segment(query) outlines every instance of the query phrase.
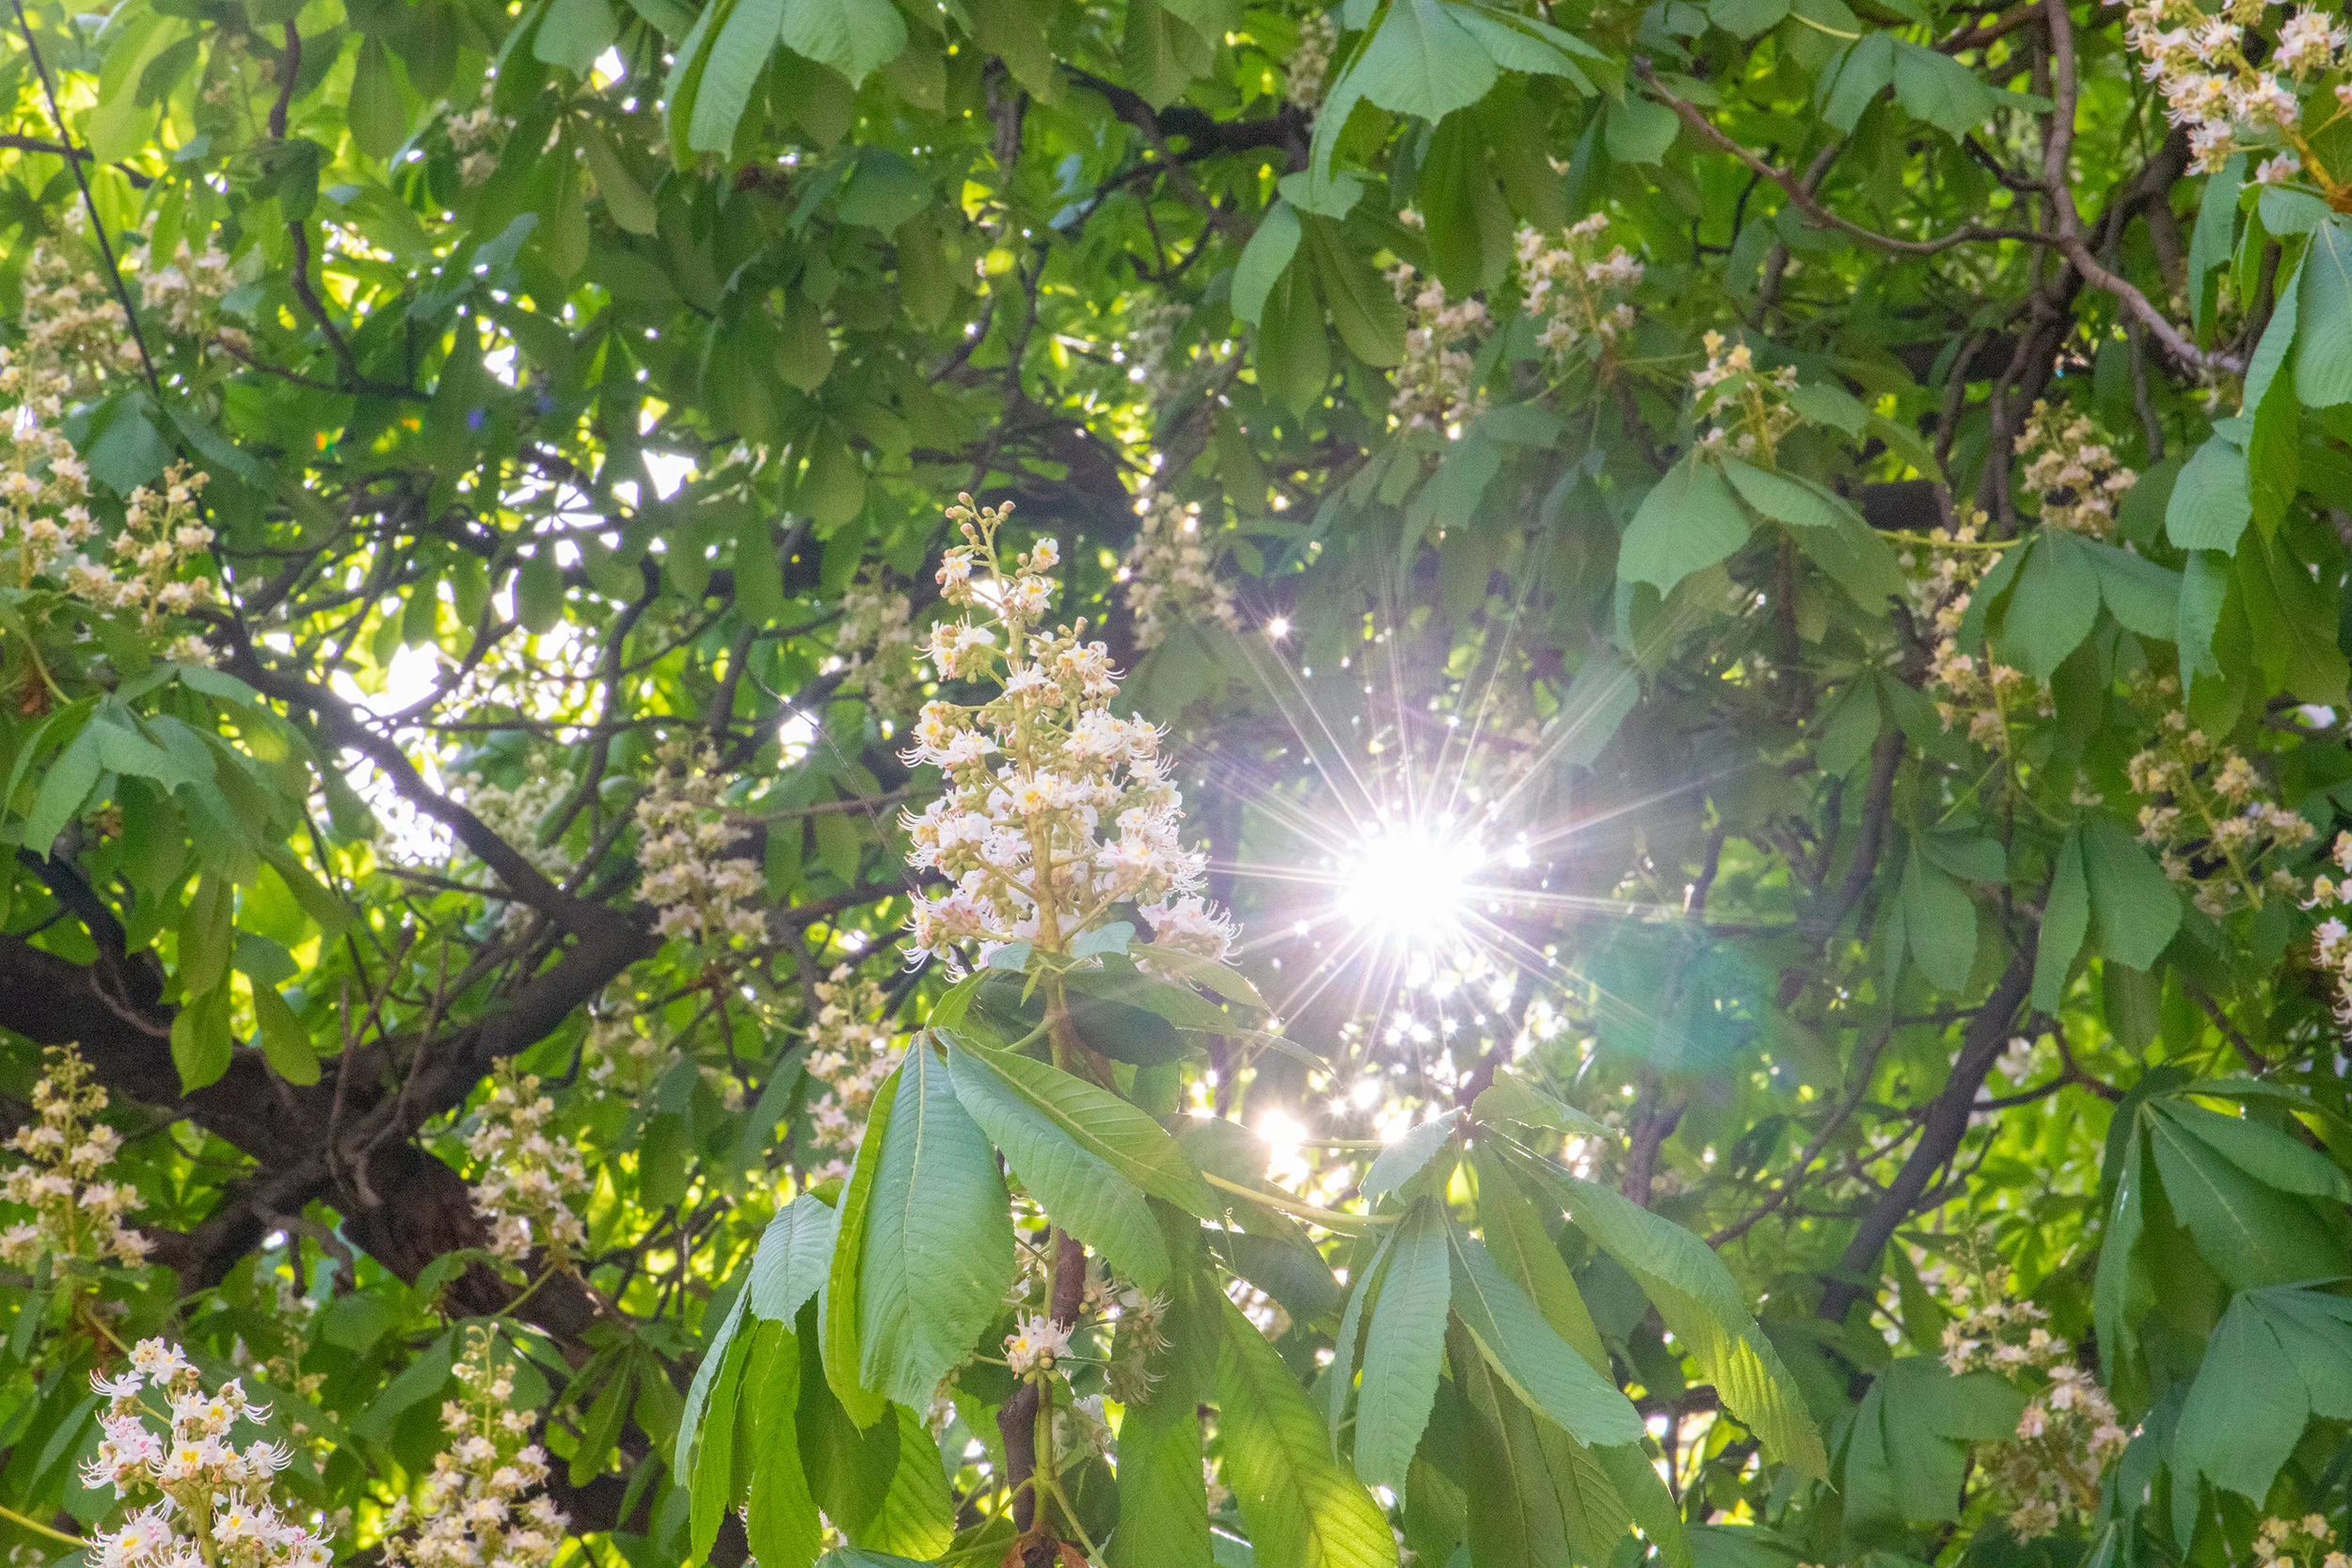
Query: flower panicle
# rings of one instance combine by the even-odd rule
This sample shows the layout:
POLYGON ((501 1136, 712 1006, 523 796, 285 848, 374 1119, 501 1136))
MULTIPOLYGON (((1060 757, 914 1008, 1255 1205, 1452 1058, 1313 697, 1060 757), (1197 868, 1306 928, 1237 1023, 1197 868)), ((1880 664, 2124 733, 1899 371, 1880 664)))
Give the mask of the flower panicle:
POLYGON ((946 788, 922 811, 903 814, 911 866, 946 878, 951 889, 915 901, 909 958, 954 959, 965 943, 977 943, 983 955, 1025 940, 1053 952, 1108 918, 1113 905, 1134 904, 1153 930, 1155 945, 1221 958, 1230 948, 1234 927, 1200 897, 1206 860, 1181 843, 1182 799, 1161 752, 1162 731, 1142 718, 1121 718, 1111 709, 1120 681, 1105 643, 1085 639, 1086 623, 1049 631, 1041 625, 1054 593, 1058 546, 1052 537, 1041 538, 1006 571, 996 543, 1011 507, 976 507, 967 496, 947 512, 966 541, 947 551, 937 575, 944 598, 964 615, 934 626, 930 655, 942 681, 975 680, 994 684, 997 694, 972 705, 937 698, 923 707, 906 760, 941 768, 946 788))

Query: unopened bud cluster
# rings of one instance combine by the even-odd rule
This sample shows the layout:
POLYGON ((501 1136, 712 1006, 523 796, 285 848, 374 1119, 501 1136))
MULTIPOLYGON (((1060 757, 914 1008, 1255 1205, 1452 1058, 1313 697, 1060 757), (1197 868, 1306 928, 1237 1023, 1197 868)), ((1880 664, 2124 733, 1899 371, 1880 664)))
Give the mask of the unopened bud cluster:
POLYGON ((106 1176, 121 1146, 119 1132, 95 1118, 108 1104, 107 1089, 91 1082, 89 1069, 71 1045, 48 1048, 47 1070, 31 1090, 35 1119, 18 1129, 8 1146, 24 1158, 0 1176, 0 1198, 31 1211, 32 1217, 0 1230, 0 1260, 28 1271, 45 1255, 56 1264, 109 1262, 141 1263, 152 1246, 151 1239, 125 1225, 124 1216, 140 1205, 136 1188, 106 1176))
POLYGON ((1339 31, 1329 12, 1311 12, 1300 20, 1298 43, 1285 65, 1284 99, 1289 103, 1311 111, 1320 103, 1339 31))
POLYGON ((824 671, 842 674, 837 689, 841 694, 862 696, 879 719, 896 721, 913 709, 920 693, 916 638, 910 597, 885 586, 877 569, 869 568, 843 593, 834 635, 834 653, 824 671))
MULTIPOLYGON (((1473 388, 1474 356, 1464 344, 1489 332, 1492 323, 1486 304, 1479 299, 1451 300, 1443 284, 1401 262, 1387 275, 1398 301, 1407 309, 1405 357, 1393 373, 1394 388, 1390 411, 1392 427, 1407 432, 1425 432, 1453 436, 1483 408, 1483 399, 1473 388)), ((1400 214, 1410 227, 1422 227, 1420 214, 1400 214)))
POLYGON ((1803 420, 1788 401, 1798 383, 1793 365, 1768 372, 1756 366, 1747 343, 1729 343, 1722 333, 1709 330, 1703 339, 1708 356, 1706 364, 1692 373, 1696 420, 1707 422, 1696 440, 1701 452, 1727 452, 1769 467, 1776 465, 1778 443, 1803 420))
POLYGON ((2049 1334, 2047 1311, 2030 1302, 2003 1299, 2004 1272, 1994 1270, 1980 1302, 1972 1302, 1964 1281, 1950 1287, 1962 1313, 1943 1330, 1943 1360, 1954 1376, 1987 1370, 2021 1386, 2029 1396, 2012 1441, 1999 1446, 1986 1461, 1985 1473, 2009 1505, 2010 1528, 2023 1540, 2042 1536, 2088 1516, 2099 1504, 2101 1474, 2130 1440, 2109 1396, 2079 1364, 2069 1342, 2049 1334))
POLYGON ((539 1093, 540 1080, 501 1064, 466 1147, 481 1171, 469 1193, 476 1212, 490 1227, 489 1249, 500 1258, 519 1261, 540 1249, 550 1266, 567 1265, 586 1241, 585 1226, 570 1204, 591 1185, 580 1156, 571 1143, 548 1137, 547 1129, 555 1109, 551 1099, 539 1093))
POLYGON ((128 1370, 114 1377, 92 1373, 92 1387, 109 1402, 101 1420, 102 1439, 81 1471, 86 1487, 111 1487, 118 1497, 153 1497, 116 1529, 94 1536, 87 1554, 93 1568, 323 1568, 332 1558, 330 1539, 284 1518, 271 1498, 275 1478, 293 1459, 285 1446, 264 1438, 239 1449, 230 1439, 239 1424, 259 1425, 268 1420, 268 1406, 250 1403, 234 1378, 207 1393, 196 1369, 179 1349, 152 1338, 135 1346, 128 1370), (151 1430, 150 1416, 167 1419, 167 1434, 151 1430))
POLYGON ((1211 622, 1232 630, 1239 626, 1232 587, 1215 572, 1216 557, 1204 535, 1199 505, 1183 503, 1165 489, 1147 490, 1135 504, 1139 519, 1136 539, 1117 576, 1124 585, 1124 600, 1135 619, 1135 645, 1146 651, 1158 645, 1185 623, 1211 622))
POLYGON ((997 694, 971 706, 937 699, 925 705, 906 760, 942 768, 947 787, 922 812, 901 819, 911 838, 909 864, 950 878, 952 890, 915 901, 910 956, 951 958, 968 942, 987 952, 1021 940, 1052 953, 1107 918, 1114 904, 1137 904, 1160 943, 1221 958, 1231 944, 1232 926, 1199 898, 1205 862, 1179 841, 1182 799, 1160 754, 1160 732, 1146 721, 1112 713, 1119 680, 1104 642, 1084 641, 1085 623, 1048 633, 1040 625, 1054 594, 1055 540, 1045 537, 1003 571, 996 542, 1009 507, 976 510, 967 499, 948 513, 966 541, 947 551, 937 575, 944 599, 966 613, 934 626, 930 655, 943 680, 977 679, 997 685, 997 694))
POLYGON ((810 1029, 806 1070, 825 1087, 811 1106, 812 1157, 805 1164, 811 1181, 848 1177, 875 1094, 896 1067, 901 1054, 882 986, 844 964, 813 988, 820 1006, 810 1029))
POLYGON ((2134 791, 2149 800, 2138 815, 2139 839, 2156 850, 2167 877, 2191 893, 2196 907, 2209 917, 2219 918, 2241 907, 2260 908, 2266 895, 2294 896, 2301 891, 2300 879, 2279 860, 2313 840, 2317 832, 2305 817, 2270 799, 2265 782, 2247 757, 2208 738, 2181 710, 2178 679, 2166 676, 2140 680, 2137 695, 2159 712, 2157 730, 2148 746, 2129 759, 2126 775, 2134 791))
POLYGON ((2010 722, 2022 705, 2030 699, 2039 717, 2052 712, 2050 695, 2022 671, 1995 660, 1989 650, 1972 655, 1962 648, 1960 635, 1976 585, 2001 556, 1982 539, 1987 515, 1976 510, 1951 529, 1938 528, 1929 533, 1924 569, 1915 549, 1906 548, 1899 558, 1905 570, 1915 574, 1914 605, 1923 630, 1935 639, 1928 671, 1935 690, 1934 705, 1945 731, 1961 729, 1974 745, 2004 756, 2011 750, 2010 722))
POLYGON ((498 114, 485 103, 472 111, 450 115, 445 124, 452 147, 457 157, 461 183, 469 188, 485 183, 496 170, 505 140, 515 128, 515 121, 498 114))
POLYGON ((2039 503, 2042 526, 2061 528, 2100 540, 2111 540, 2117 532, 2117 507, 2139 476, 2121 463, 2094 420, 2037 400, 2016 448, 2022 488, 2039 503))
POLYGON ((569 1519, 542 1490, 549 1468, 544 1449, 528 1439, 534 1419, 529 1411, 516 1408, 513 1375, 494 1355, 494 1336, 485 1327, 469 1329, 466 1353, 454 1370, 462 1397, 443 1403, 442 1423, 447 1441, 414 1499, 400 1497, 385 1513, 382 1556, 386 1568, 548 1568, 564 1541, 569 1519))

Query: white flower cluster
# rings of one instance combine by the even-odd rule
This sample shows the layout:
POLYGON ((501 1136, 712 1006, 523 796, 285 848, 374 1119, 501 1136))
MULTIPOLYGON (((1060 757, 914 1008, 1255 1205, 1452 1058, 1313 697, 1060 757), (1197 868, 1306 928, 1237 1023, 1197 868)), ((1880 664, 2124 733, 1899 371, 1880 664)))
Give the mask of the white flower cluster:
POLYGON ((1987 1476, 2010 1505, 2009 1526, 2023 1540, 2045 1535, 2090 1513, 2099 1504, 2101 1474, 2130 1439, 2108 1395, 2076 1361, 2069 1342, 2047 1332, 2048 1312, 2032 1303, 2004 1299, 2005 1272, 1995 1268, 1989 1276, 1981 1304, 1971 1304, 1968 1284, 1956 1280, 1949 1289, 1963 1313, 1946 1325, 1942 1338, 1943 1359, 1954 1376, 1985 1370, 2026 1387, 2030 1397, 2011 1442, 2003 1445, 1985 1466, 1987 1476))
POLYGON ((834 634, 834 654, 823 672, 843 672, 837 689, 842 695, 863 695, 878 719, 896 720, 912 709, 921 690, 911 598, 890 589, 882 582, 879 569, 869 566, 843 594, 834 634))
POLYGON ((1518 235, 1517 255, 1527 314, 1542 322, 1538 343, 1562 358, 1587 345, 1596 356, 1606 354, 1634 325, 1633 308, 1618 296, 1642 281, 1645 267, 1620 244, 1602 256, 1599 243, 1609 222, 1605 214, 1596 213, 1569 227, 1555 244, 1532 228, 1523 228, 1518 235))
POLYGON ((485 183, 496 170, 503 145, 516 125, 511 119, 499 115, 486 103, 471 111, 449 116, 446 126, 452 146, 459 160, 459 172, 462 184, 469 188, 485 183))
POLYGON ((2265 1518, 2258 1528, 2254 1544, 2258 1568, 2352 1568, 2352 1556, 2333 1547, 2330 1523, 2324 1514, 2314 1513, 2296 1520, 2275 1517, 2265 1518))
POLYGON ((2037 400, 2016 449, 2023 490, 2039 500, 2041 522, 2106 541, 2117 532, 2117 509, 2122 496, 2137 483, 2137 472, 2121 465, 2094 420, 2037 400))
POLYGON ((810 1048, 805 1063, 807 1071, 825 1087, 811 1108, 813 1158, 806 1165, 811 1182, 835 1178, 847 1180, 875 1094, 896 1067, 901 1054, 892 1021, 883 1016, 888 1003, 882 987, 844 963, 813 987, 820 1007, 809 1032, 810 1048))
POLYGON ((62 391, 54 380, 42 377, 6 349, 0 349, 0 391, 20 400, 6 424, 6 454, 0 457, 0 564, 8 565, 12 587, 27 588, 54 563, 95 532, 96 525, 85 503, 87 491, 87 470, 57 425, 63 412, 62 391))
POLYGON ((920 814, 906 813, 910 865, 951 878, 954 889, 914 905, 910 956, 953 958, 961 943, 977 941, 984 952, 1025 939, 1056 953, 1122 902, 1139 905, 1159 944, 1221 958, 1230 947, 1233 927, 1198 896, 1205 862, 1178 840, 1182 799, 1159 752, 1160 731, 1141 718, 1120 719, 1110 710, 1119 682, 1104 643, 1084 641, 1085 622, 1048 634, 1039 625, 1053 596, 1057 545, 1048 536, 1019 557, 1013 574, 1002 572, 995 540, 1010 505, 976 510, 965 496, 948 514, 967 542, 946 551, 937 577, 946 603, 982 612, 934 626, 930 655, 944 680, 982 677, 999 685, 999 694, 973 707, 935 699, 924 707, 907 761, 943 768, 947 788, 920 814))
POLYGON ((2317 832, 2307 818, 2265 797, 2264 781, 2245 755, 2213 742, 2180 711, 2178 679, 2169 676, 2138 682, 2136 694, 2160 707, 2158 729, 2150 745, 2130 758, 2126 771, 2133 791, 2152 799, 2138 811, 2139 838, 2156 850, 2168 878, 2193 891, 2192 899, 2199 911, 2217 920, 2242 906, 2261 908, 2265 892, 2293 895, 2302 891, 2299 878, 2273 857, 2309 844, 2317 832))
POLYGON ((126 314, 114 290, 98 271, 79 269, 47 241, 35 244, 22 277, 22 352, 34 388, 73 399, 95 391, 110 374, 138 374, 141 364, 126 314))
POLYGON ((1778 443, 1803 420, 1788 400, 1796 388, 1797 374, 1793 365, 1768 372, 1756 368, 1747 343, 1729 344, 1722 333, 1709 330, 1703 338, 1708 362, 1692 373, 1696 418, 1708 423, 1698 438, 1699 451, 1711 453, 1726 451, 1769 467, 1775 464, 1778 443))
MULTIPOLYGON (((1485 303, 1475 298, 1451 302, 1441 282, 1423 277, 1407 264, 1400 263, 1387 275, 1397 299, 1406 306, 1409 315, 1404 361, 1396 368, 1390 414, 1394 428, 1453 436, 1480 411, 1484 401, 1474 394, 1471 383, 1475 356, 1460 345, 1488 331, 1492 324, 1485 303)), ((1419 213, 1399 214, 1412 228, 1422 226, 1419 213)))
POLYGON ((492 1080, 492 1091, 466 1145, 481 1173, 469 1191, 475 1211, 490 1227, 489 1251, 516 1262, 541 1248, 549 1266, 568 1266, 586 1239, 585 1226, 570 1205, 591 1186, 581 1157, 571 1142, 550 1138, 545 1130, 555 1110, 551 1099, 539 1093, 540 1082, 534 1075, 517 1075, 510 1064, 501 1064, 492 1080))
POLYGON ((156 266, 151 248, 138 269, 142 303, 148 322, 160 322, 175 336, 199 339, 212 332, 222 299, 235 285, 229 255, 212 247, 197 253, 183 240, 169 265, 156 266))
MULTIPOLYGON (((209 475, 177 462, 165 471, 163 490, 139 485, 127 499, 123 531, 115 536, 108 550, 116 563, 85 561, 68 568, 65 579, 70 593, 103 608, 137 610, 146 628, 153 631, 168 616, 183 616, 213 602, 213 582, 208 577, 183 575, 210 549, 215 531, 202 521, 199 499, 209 475)), ((175 644, 174 657, 197 651, 175 644)))
POLYGON ((466 1353, 454 1370, 463 1396, 442 1404, 442 1426, 449 1440, 413 1500, 400 1497, 385 1513, 382 1560, 387 1568, 548 1568, 564 1540, 569 1519, 540 1488, 549 1471, 547 1455, 538 1444, 525 1441, 534 1420, 530 1412, 514 1407, 514 1379, 493 1355, 494 1335, 478 1325, 469 1331, 466 1353))
MULTIPOLYGON (((2330 913, 2319 923, 2312 935, 2314 965, 2332 975, 2336 988, 2335 1020, 2339 1028, 2352 1032, 2352 931, 2341 914, 2330 913)), ((2352 904, 2352 834, 2339 833, 2331 851, 2332 861, 2344 876, 2340 880, 2323 874, 2312 880, 2312 895, 2303 907, 2334 909, 2352 904)))
MULTIPOLYGON (((563 771, 532 769, 512 789, 480 777, 467 781, 463 802, 470 812, 532 866, 560 887, 578 870, 575 858, 561 840, 542 844, 540 834, 550 815, 570 797, 574 781, 563 771)), ((502 921, 510 930, 528 923, 534 912, 527 903, 512 902, 506 905, 502 921)))
POLYGON ((1300 20, 1298 43, 1285 65, 1284 97, 1287 102, 1303 109, 1313 110, 1322 101, 1325 83, 1338 38, 1337 24, 1327 11, 1315 11, 1300 20))
POLYGON ((1016 1379, 1052 1373, 1058 1359, 1070 1354, 1072 1328, 1057 1323, 1045 1314, 1033 1314, 1017 1318, 1014 1331, 1004 1338, 1007 1365, 1016 1379))
POLYGON ((1938 691, 1934 704, 1945 730, 1963 728, 1972 744, 2002 755, 2010 751, 2010 719, 2029 690, 2042 717, 2051 712, 2049 696, 2020 670, 1962 650, 1958 638, 1976 584, 2000 558, 2000 548, 1981 537, 1988 517, 1979 510, 1974 510, 1951 530, 1939 527, 1927 535, 1927 563, 1923 572, 1915 549, 1906 547, 1898 558, 1906 572, 1915 574, 1915 609, 1923 631, 1936 639, 1928 672, 1938 691))
POLYGON ((1152 650, 1184 622, 1212 621, 1231 630, 1239 626, 1232 587, 1216 573, 1216 557, 1203 534, 1199 506, 1183 503, 1165 489, 1147 489, 1135 503, 1139 522, 1134 542, 1116 577, 1124 586, 1124 601, 1135 619, 1135 642, 1139 649, 1152 650))
POLYGON ((127 1371, 111 1378, 92 1372, 92 1386, 109 1401, 97 1448, 82 1468, 83 1482, 91 1489, 111 1485, 119 1498, 152 1492, 157 1500, 132 1513, 117 1530, 95 1535, 86 1554, 93 1568, 323 1568, 331 1559, 330 1540, 284 1518, 270 1499, 275 1476, 292 1461, 288 1449, 269 1440, 256 1440, 240 1450, 228 1438, 236 1423, 263 1423, 269 1407, 250 1404, 234 1378, 211 1394, 204 1391, 197 1370, 177 1348, 151 1338, 135 1346, 127 1371), (169 1436, 155 1433, 144 1418, 167 1413, 169 1436), (166 1410, 154 1411, 143 1393, 159 1395, 166 1410))
POLYGON ((44 1254, 56 1263, 142 1262, 151 1248, 151 1239, 123 1224, 123 1216, 140 1204, 134 1186, 104 1179, 122 1143, 116 1129, 93 1119, 109 1102, 106 1088, 91 1082, 89 1069, 72 1045, 48 1048, 46 1072, 32 1089, 31 1103, 38 1118, 19 1128, 8 1145, 25 1159, 0 1176, 0 1199, 32 1210, 34 1217, 0 1230, 0 1260, 29 1271, 44 1254))
MULTIPOLYGON (((2158 87, 2172 123, 2185 128, 2195 165, 2207 172, 2217 170, 2234 151, 2279 148, 2255 173, 2262 182, 2282 182, 2310 166, 2332 197, 2338 188, 2313 155, 2305 130, 2305 98, 2328 79, 2345 73, 2352 31, 2337 16, 2318 7, 2304 6, 2280 26, 2275 45, 2253 52, 2265 58, 2258 68, 2249 56, 2247 29, 2264 24, 2269 0, 2229 0, 2212 14, 2195 0, 2139 0, 2125 9, 2127 45, 2143 59, 2142 74, 2158 87)), ((2338 112, 2352 108, 2352 81, 2338 81, 2332 94, 2338 112)))
POLYGON ((761 891, 765 882, 757 865, 748 858, 724 853, 740 835, 721 815, 722 780, 712 771, 713 760, 707 752, 675 741, 664 743, 657 753, 659 768, 634 811, 641 840, 637 857, 644 872, 639 895, 658 911, 655 927, 662 937, 695 942, 758 940, 766 933, 763 914, 744 902, 761 891))

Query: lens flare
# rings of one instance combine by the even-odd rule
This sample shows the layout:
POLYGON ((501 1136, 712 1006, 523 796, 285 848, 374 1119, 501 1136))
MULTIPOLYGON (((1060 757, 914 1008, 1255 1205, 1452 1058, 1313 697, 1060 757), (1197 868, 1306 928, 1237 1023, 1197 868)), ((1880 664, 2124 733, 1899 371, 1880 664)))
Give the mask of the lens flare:
POLYGON ((1472 902, 1475 876, 1485 857, 1475 840, 1451 834, 1433 824, 1382 826, 1353 847, 1342 866, 1336 895, 1341 913, 1353 925, 1379 942, 1400 947, 1442 942, 1457 936, 1472 902))

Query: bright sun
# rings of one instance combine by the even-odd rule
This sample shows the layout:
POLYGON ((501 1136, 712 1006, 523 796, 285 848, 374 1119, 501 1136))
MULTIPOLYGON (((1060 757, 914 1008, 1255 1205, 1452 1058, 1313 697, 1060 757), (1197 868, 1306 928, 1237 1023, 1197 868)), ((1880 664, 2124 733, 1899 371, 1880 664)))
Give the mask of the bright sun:
POLYGON ((1402 945, 1447 938, 1456 932, 1471 900, 1472 879, 1484 856, 1474 840, 1454 837, 1425 826, 1388 826, 1362 840, 1344 857, 1339 882, 1340 910, 1349 921, 1382 941, 1402 945))

